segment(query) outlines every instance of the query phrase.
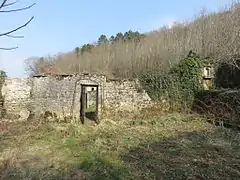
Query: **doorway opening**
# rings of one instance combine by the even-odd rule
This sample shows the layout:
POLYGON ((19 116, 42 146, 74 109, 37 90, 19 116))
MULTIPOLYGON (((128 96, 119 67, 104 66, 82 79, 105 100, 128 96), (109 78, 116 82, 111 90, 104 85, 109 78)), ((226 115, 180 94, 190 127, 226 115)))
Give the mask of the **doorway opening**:
POLYGON ((98 112, 99 94, 99 89, 98 85, 90 85, 82 84, 81 87, 80 105, 80 119, 82 124, 86 123, 85 122, 85 120, 93 121, 97 123, 98 123, 98 112))

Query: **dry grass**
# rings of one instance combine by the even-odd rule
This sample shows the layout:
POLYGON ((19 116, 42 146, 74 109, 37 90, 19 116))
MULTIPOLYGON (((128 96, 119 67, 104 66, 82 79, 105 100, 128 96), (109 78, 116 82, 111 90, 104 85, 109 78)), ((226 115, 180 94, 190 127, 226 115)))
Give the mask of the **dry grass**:
POLYGON ((237 0, 232 6, 230 5, 217 13, 208 14, 206 11, 202 11, 200 15, 193 21, 177 24, 170 29, 164 27, 157 31, 149 33, 147 37, 137 44, 133 43, 123 43, 119 42, 113 45, 104 45, 94 48, 91 53, 87 52, 81 55, 77 56, 75 52, 72 52, 60 54, 55 58, 46 58, 46 61, 38 61, 35 65, 35 71, 39 73, 44 69, 44 65, 51 63, 56 67, 58 72, 65 73, 85 72, 83 71, 102 73, 110 77, 131 77, 144 71, 151 70, 157 70, 166 71, 174 64, 187 55, 190 50, 194 50, 203 57, 210 57, 216 61, 224 60, 234 64, 233 57, 238 58, 240 57, 238 49, 240 48, 240 14, 239 3, 237 0))
POLYGON ((179 114, 167 114, 146 119, 141 118, 129 119, 122 118, 122 121, 103 120, 98 126, 61 124, 49 123, 38 124, 37 122, 19 123, 0 123, 1 129, 0 139, 1 143, 0 154, 0 179, 112 179, 154 179, 155 176, 160 176, 164 179, 240 179, 240 154, 239 150, 240 146, 240 136, 239 132, 214 127, 199 118, 191 115, 179 114))

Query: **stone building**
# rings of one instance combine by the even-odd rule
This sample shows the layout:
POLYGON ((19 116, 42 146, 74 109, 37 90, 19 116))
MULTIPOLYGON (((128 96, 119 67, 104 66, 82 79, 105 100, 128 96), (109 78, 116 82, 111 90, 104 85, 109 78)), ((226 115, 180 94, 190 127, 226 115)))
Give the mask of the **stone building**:
POLYGON ((63 119, 65 117, 71 117, 76 120, 86 117, 87 113, 93 113, 96 119, 101 119, 103 109, 114 111, 126 111, 131 112, 136 111, 150 104, 151 100, 147 93, 142 89, 140 84, 137 79, 131 80, 115 80, 107 79, 105 75, 89 74, 81 74, 79 75, 57 75, 53 76, 41 75, 35 76, 31 78, 7 78, 2 88, 2 94, 4 98, 4 108, 7 114, 13 114, 18 115, 21 111, 28 110, 35 114, 40 114, 48 111, 56 114, 59 119, 63 119), (87 109, 91 107, 91 110, 87 109))
POLYGON ((203 85, 204 90, 208 90, 212 88, 214 83, 215 71, 214 66, 211 64, 209 63, 205 65, 202 69, 202 73, 201 82, 203 85))

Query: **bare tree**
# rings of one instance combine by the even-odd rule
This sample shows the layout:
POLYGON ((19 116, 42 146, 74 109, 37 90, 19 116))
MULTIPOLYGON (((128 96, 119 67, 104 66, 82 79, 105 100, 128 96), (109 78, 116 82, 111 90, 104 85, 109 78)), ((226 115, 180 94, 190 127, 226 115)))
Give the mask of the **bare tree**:
MULTIPOLYGON (((37 3, 32 3, 31 5, 20 8, 18 8, 8 9, 8 8, 13 6, 19 2, 18 0, 12 2, 8 0, 0 0, 0 13, 9 13, 23 11, 31 8, 37 3), (7 6, 7 10, 6 8, 7 6)), ((27 26, 34 18, 34 16, 32 16, 28 21, 20 26, 17 27, 13 29, 6 32, 0 33, 0 37, 7 37, 5 36, 12 38, 24 38, 24 36, 17 36, 12 34, 19 30, 27 26)), ((13 50, 19 48, 16 46, 12 47, 0 47, 0 50, 13 50)))

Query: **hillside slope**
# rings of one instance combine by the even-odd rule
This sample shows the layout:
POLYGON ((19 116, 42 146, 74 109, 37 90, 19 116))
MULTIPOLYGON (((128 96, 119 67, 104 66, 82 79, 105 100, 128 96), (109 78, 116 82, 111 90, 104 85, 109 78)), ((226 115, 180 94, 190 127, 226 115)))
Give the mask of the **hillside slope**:
MULTIPOLYGON (((144 71, 149 70, 167 70, 169 66, 179 61, 182 57, 186 56, 189 51, 193 50, 203 57, 210 57, 216 61, 223 60, 228 60, 233 62, 233 56, 235 59, 240 57, 238 49, 240 49, 240 12, 239 3, 236 3, 228 9, 214 13, 205 15, 204 13, 194 20, 194 21, 183 24, 175 24, 171 29, 164 27, 157 31, 149 33, 138 41, 130 41, 124 42, 120 40, 111 44, 111 39, 115 37, 113 36, 107 40, 105 36, 100 37, 105 42, 98 45, 87 44, 82 47, 78 47, 71 52, 61 54, 55 57, 41 58, 41 60, 35 62, 32 67, 33 73, 41 73, 47 70, 44 68, 50 64, 54 66, 57 72, 64 73, 73 73, 86 71, 89 72, 98 72, 113 77, 131 77, 144 71), (77 53, 84 48, 89 50, 82 53, 77 53)), ((121 33, 117 33, 116 37, 121 36, 121 33)))

